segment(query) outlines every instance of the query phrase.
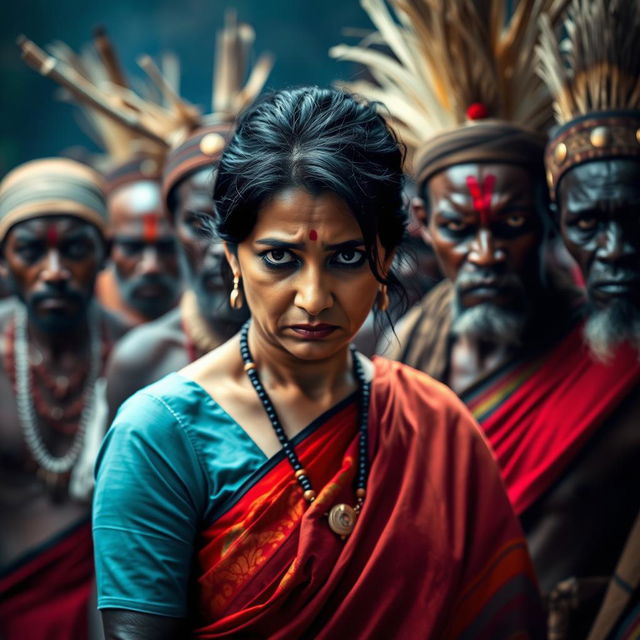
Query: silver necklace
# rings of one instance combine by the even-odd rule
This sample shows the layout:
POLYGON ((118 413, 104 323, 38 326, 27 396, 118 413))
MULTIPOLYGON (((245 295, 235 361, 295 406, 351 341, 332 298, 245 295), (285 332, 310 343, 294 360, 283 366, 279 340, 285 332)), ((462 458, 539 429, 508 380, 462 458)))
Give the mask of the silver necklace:
POLYGON ((92 312, 89 317, 90 356, 91 361, 83 392, 85 400, 77 431, 67 452, 61 456, 54 456, 48 450, 41 436, 37 416, 31 395, 29 356, 29 346, 27 324, 27 311, 20 304, 15 311, 15 360, 16 398, 18 415, 28 449, 39 466, 46 471, 53 474, 63 474, 71 470, 83 449, 87 427, 93 416, 95 410, 94 387, 101 370, 101 342, 99 332, 96 327, 98 320, 92 312))

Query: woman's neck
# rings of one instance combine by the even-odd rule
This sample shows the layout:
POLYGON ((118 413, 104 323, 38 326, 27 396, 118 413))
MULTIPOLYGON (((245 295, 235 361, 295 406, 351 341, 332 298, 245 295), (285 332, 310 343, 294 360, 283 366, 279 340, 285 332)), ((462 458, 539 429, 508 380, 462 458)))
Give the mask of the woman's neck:
POLYGON ((350 350, 347 344, 329 358, 318 360, 304 360, 293 356, 272 340, 252 321, 249 331, 248 339, 250 351, 258 369, 262 383, 271 390, 280 389, 284 391, 294 388, 310 399, 316 399, 337 394, 342 395, 346 388, 355 387, 357 383, 353 376, 350 350))

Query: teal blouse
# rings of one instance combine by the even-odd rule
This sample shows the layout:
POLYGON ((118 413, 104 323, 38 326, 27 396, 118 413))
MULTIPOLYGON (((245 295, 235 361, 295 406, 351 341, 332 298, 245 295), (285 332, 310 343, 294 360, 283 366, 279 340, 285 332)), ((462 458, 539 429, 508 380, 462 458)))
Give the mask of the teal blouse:
MULTIPOLYGON (((93 508, 93 528, 99 608, 118 608, 171 617, 185 617, 188 613, 188 596, 196 535, 235 504, 250 487, 282 459, 283 451, 268 459, 237 422, 197 383, 173 373, 140 391, 123 404, 105 438, 96 462, 96 484, 93 508)), ((300 442, 331 416, 355 399, 352 395, 313 422, 293 439, 293 443, 300 442)))

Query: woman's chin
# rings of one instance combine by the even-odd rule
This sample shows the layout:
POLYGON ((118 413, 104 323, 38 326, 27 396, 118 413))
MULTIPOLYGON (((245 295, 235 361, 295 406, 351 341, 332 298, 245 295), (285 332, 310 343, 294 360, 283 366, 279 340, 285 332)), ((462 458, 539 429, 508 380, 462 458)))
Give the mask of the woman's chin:
POLYGON ((321 340, 306 340, 298 338, 292 338, 287 336, 281 343, 284 348, 292 356, 301 360, 323 360, 332 357, 347 347, 350 341, 345 339, 344 336, 336 336, 329 339, 321 340))

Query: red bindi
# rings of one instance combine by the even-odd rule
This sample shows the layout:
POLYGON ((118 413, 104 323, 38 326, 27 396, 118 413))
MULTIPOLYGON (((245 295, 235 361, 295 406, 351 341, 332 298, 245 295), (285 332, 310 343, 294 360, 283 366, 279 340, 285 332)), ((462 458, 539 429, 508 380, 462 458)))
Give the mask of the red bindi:
POLYGON ((491 202, 496 180, 495 174, 487 174, 481 185, 475 176, 471 175, 467 176, 466 180, 469 192, 472 198, 474 210, 479 214, 481 222, 484 226, 489 225, 491 213, 491 202))
POLYGON ((318 237, 316 230, 312 229, 309 233, 309 239, 312 241, 316 241, 318 237))
POLYGON ((59 235, 58 230, 55 224, 51 224, 47 226, 46 235, 47 246, 50 248, 57 248, 59 241, 59 235))
POLYGON ((146 244, 156 244, 158 237, 158 215, 149 213, 143 216, 143 239, 146 244))

